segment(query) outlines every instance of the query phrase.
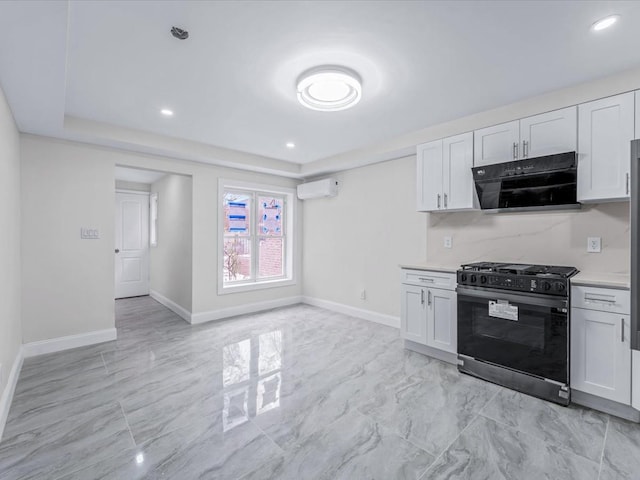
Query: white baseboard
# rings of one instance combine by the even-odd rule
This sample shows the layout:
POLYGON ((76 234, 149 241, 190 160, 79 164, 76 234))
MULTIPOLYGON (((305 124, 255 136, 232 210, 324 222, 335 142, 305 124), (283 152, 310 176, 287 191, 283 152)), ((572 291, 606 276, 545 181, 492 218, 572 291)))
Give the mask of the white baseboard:
POLYGON ((190 323, 194 323, 191 321, 192 313, 168 298, 156 291, 150 289, 150 297, 157 301, 178 315, 186 321, 190 323))
POLYGON ((275 308, 298 304, 302 302, 302 296, 295 296, 278 299, 241 305, 232 307, 228 307, 210 311, 191 314, 191 324, 198 324, 222 319, 239 315, 254 313, 275 308))
POLYGON ((400 318, 393 316, 379 313, 368 310, 362 309, 339 303, 311 297, 303 296, 303 303, 323 308, 351 316, 392 327, 396 328, 400 328, 400 318))
POLYGON ((23 345, 23 354, 25 358, 86 346, 116 340, 117 338, 117 332, 116 328, 112 328, 56 338, 40 341, 27 343, 23 345))
POLYGON ((21 346, 15 359, 5 387, 0 398, 0 441, 2 438, 4 429, 15 390, 24 358, 23 349, 21 346))

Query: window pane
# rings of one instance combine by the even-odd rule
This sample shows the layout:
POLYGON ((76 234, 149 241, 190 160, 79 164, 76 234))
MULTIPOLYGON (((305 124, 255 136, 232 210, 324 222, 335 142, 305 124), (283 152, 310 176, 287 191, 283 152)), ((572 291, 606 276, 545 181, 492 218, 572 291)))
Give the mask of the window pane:
POLYGON ((278 277, 283 276, 283 249, 284 241, 283 237, 259 237, 259 252, 258 273, 258 277, 261 278, 278 277))
POLYGON ((283 206, 284 200, 282 197, 266 196, 259 196, 258 199, 259 210, 258 208, 259 224, 258 228, 260 235, 279 236, 283 235, 283 206))
POLYGON ((251 235, 250 223, 251 195, 235 192, 225 192, 224 197, 224 230, 225 234, 247 235, 251 235))
POLYGON ((251 237, 241 237, 238 235, 231 237, 228 236, 224 238, 223 273, 223 279, 225 283, 245 280, 251 278, 251 237))

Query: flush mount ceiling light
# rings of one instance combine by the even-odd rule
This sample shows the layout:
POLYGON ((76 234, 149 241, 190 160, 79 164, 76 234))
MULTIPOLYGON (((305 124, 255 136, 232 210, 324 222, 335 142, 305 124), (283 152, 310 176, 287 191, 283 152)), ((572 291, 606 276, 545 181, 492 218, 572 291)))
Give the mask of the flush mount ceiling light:
POLYGON ((599 20, 592 25, 591 29, 594 31, 600 31, 608 28, 615 24, 619 19, 619 15, 611 15, 599 20))
POLYGON ((285 146, 290 149, 291 149, 295 148, 295 144, 292 142, 287 142, 285 146))
POLYGON ((173 116, 174 112, 172 110, 164 108, 165 109, 161 109, 160 113, 165 116, 173 116))
POLYGON ((361 80, 357 73, 344 67, 328 66, 323 66, 307 70, 298 78, 297 87, 297 97, 301 104, 308 108, 319 111, 338 111, 347 109, 355 105, 360 101, 362 93, 361 80))

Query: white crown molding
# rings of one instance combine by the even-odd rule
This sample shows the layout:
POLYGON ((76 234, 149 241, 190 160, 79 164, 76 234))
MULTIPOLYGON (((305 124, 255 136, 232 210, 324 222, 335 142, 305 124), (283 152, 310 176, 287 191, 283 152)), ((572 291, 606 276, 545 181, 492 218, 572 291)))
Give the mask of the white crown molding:
POLYGON ((108 329, 100 330, 74 335, 67 336, 27 343, 23 345, 23 354, 25 358, 86 346, 116 340, 117 338, 117 332, 116 328, 110 328, 108 329))
POLYGON ((12 368, 5 387, 0 398, 0 440, 2 440, 4 430, 17 383, 24 359, 23 347, 21 346, 14 360, 12 368))
POLYGON ((400 328, 400 318, 393 316, 379 313, 369 310, 362 309, 339 303, 311 297, 303 296, 303 303, 310 305, 315 306, 365 320, 395 328, 400 328))

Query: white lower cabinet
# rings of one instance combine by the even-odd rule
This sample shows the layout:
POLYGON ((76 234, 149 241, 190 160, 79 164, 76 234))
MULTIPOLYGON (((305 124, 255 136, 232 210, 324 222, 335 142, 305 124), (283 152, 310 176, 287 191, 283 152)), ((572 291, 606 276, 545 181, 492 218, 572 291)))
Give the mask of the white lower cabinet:
POLYGON ((579 308, 572 308, 571 317, 571 387, 576 390, 628 405, 631 401, 631 360, 630 337, 630 315, 624 314, 579 308))
MULTIPOLYGON (((440 274, 438 278, 442 277, 450 280, 451 289, 429 287, 416 284, 402 283, 401 288, 401 332, 404 339, 451 353, 457 353, 457 299, 455 291, 455 274, 440 274)), ((431 279, 430 272, 424 272, 421 278, 431 279)), ((412 278, 407 272, 412 273, 408 270, 403 273, 403 279, 412 278)))
POLYGON ((427 294, 427 345, 435 348, 457 354, 457 294, 453 291, 437 289, 428 289, 427 294))
POLYGON ((413 285, 402 284, 401 289, 401 332, 404 339, 425 345, 427 344, 426 300, 426 288, 413 285))

